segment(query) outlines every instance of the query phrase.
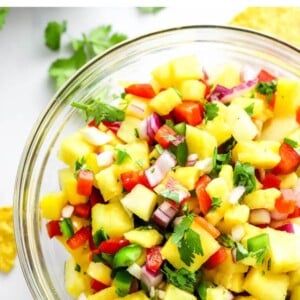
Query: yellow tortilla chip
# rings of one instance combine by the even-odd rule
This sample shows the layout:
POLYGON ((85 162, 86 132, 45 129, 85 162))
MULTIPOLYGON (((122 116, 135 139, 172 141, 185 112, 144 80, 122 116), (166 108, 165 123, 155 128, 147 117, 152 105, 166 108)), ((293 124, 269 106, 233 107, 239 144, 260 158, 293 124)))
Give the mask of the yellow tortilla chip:
POLYGON ((13 223, 13 216, 12 207, 0 207, 0 271, 8 272, 14 267, 16 255, 16 248, 14 236, 13 223))
POLYGON ((231 20, 229 24, 242 27, 246 27, 252 29, 274 36, 294 45, 300 47, 300 7, 250 7, 237 15, 231 20))

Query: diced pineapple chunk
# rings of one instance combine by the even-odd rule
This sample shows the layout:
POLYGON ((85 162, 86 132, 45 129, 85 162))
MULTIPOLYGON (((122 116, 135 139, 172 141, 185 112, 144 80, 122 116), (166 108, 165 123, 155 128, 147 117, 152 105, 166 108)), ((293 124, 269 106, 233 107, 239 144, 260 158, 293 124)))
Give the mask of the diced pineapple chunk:
POLYGON ((290 300, 296 300, 300 299, 300 285, 297 286, 293 289, 291 293, 290 300))
POLYGON ((113 286, 106 288, 95 293, 96 294, 89 295, 87 296, 87 300, 115 300, 117 296, 116 292, 116 288, 113 286))
POLYGON ((175 171, 174 178, 186 188, 190 191, 195 189, 195 185, 201 174, 201 171, 196 167, 192 166, 189 166, 185 167, 178 167, 175 171))
POLYGON ((270 169, 274 167, 279 163, 280 159, 279 151, 280 143, 275 141, 242 141, 237 143, 232 152, 232 157, 234 161, 239 161, 243 163, 247 162, 254 166, 254 167, 259 168, 270 169))
POLYGON ((152 113, 152 111, 149 105, 149 101, 139 97, 133 95, 129 95, 126 97, 129 97, 129 103, 126 109, 126 115, 143 120, 144 119, 152 113))
POLYGON ((68 165, 72 168, 74 167, 76 161, 87 155, 87 154, 95 151, 95 146, 92 145, 85 141, 82 136, 79 132, 76 132, 76 133, 63 139, 60 144, 60 146, 58 154, 59 159, 61 159, 64 163, 68 165))
POLYGON ((173 84, 173 80, 171 72, 170 63, 168 62, 153 69, 151 73, 155 81, 156 82, 157 82, 160 87, 161 88, 165 89, 171 87, 173 84))
POLYGON ((88 201, 88 197, 81 195, 77 193, 77 181, 72 170, 69 168, 63 168, 65 169, 61 169, 58 171, 59 175, 59 180, 61 188, 70 203, 74 205, 82 203, 86 203, 88 201))
POLYGON ((157 202, 157 197, 156 193, 155 193, 143 185, 139 184, 137 184, 121 201, 124 207, 145 221, 149 221, 151 217, 157 202))
POLYGON ((112 165, 102 170, 94 176, 97 183, 97 185, 100 190, 104 200, 107 201, 121 195, 123 190, 123 188, 118 175, 118 169, 116 165, 112 165))
POLYGON ((161 251, 162 256, 172 264, 175 268, 179 269, 183 267, 192 272, 198 270, 205 261, 214 253, 218 250, 220 246, 216 240, 205 230, 196 222, 193 222, 191 227, 194 231, 198 233, 200 237, 203 251, 203 256, 196 254, 193 262, 189 267, 181 260, 178 249, 177 245, 173 243, 171 236, 163 247, 161 251))
POLYGON ((154 111, 160 115, 166 115, 170 113, 176 106, 182 102, 181 98, 180 97, 177 93, 174 88, 169 88, 166 90, 162 91, 155 96, 155 97, 150 100, 150 106, 154 111))
POLYGON ((232 299, 232 294, 226 289, 222 286, 218 286, 216 287, 211 287, 207 288, 206 293, 206 300, 217 300, 215 299, 222 300, 228 300, 232 299))
POLYGON ((163 237, 157 230, 153 229, 138 229, 140 228, 129 231, 124 234, 125 238, 131 242, 131 243, 135 243, 140 245, 145 248, 150 248, 160 244, 162 241, 163 237))
POLYGON ((288 273, 290 281, 289 279, 289 289, 290 291, 294 290, 297 286, 300 286, 300 270, 299 268, 294 271, 288 273))
POLYGON ((171 284, 168 284, 167 288, 165 293, 164 300, 172 300, 176 299, 185 300, 197 300, 197 298, 193 295, 185 291, 178 288, 171 284))
POLYGON ((279 78, 277 81, 276 96, 274 108, 274 114, 277 116, 282 116, 295 115, 297 109, 300 105, 300 81, 298 80, 287 78, 279 78))
POLYGON ((40 202, 40 206, 43 218, 54 220, 59 220, 61 217, 61 213, 62 209, 68 202, 68 200, 66 196, 63 192, 55 192, 44 195, 41 199, 40 202))
POLYGON ((195 153, 197 154, 199 159, 203 159, 208 158, 213 156, 214 150, 217 146, 217 142, 215 137, 206 131, 189 125, 187 125, 186 128, 186 141, 188 148, 189 154, 195 153))
POLYGON ((206 85, 202 82, 198 80, 192 79, 190 80, 186 80, 181 83, 180 90, 182 95, 182 99, 184 100, 203 101, 205 94, 206 89, 206 85))
POLYGON ((260 300, 270 299, 275 300, 285 300, 286 298, 289 279, 288 280, 288 275, 284 274, 275 274, 268 272, 262 270, 257 268, 252 268, 245 278, 244 289, 253 296, 260 300))
POLYGON ((140 126, 141 120, 135 117, 134 117, 127 115, 124 121, 122 121, 121 125, 117 133, 117 137, 118 137, 123 141, 127 143, 131 143, 136 141, 137 139, 137 131, 140 126))
POLYGON ((300 143, 300 128, 297 128, 297 129, 291 132, 287 137, 287 138, 292 140, 296 142, 299 147, 300 143))
POLYGON ((239 142, 240 141, 250 141, 254 139, 257 135, 258 134, 258 130, 257 128, 250 117, 243 108, 235 104, 230 104, 227 108, 225 116, 225 120, 227 124, 231 127, 232 136, 239 142))
POLYGON ((125 232, 132 230, 134 228, 133 219, 129 216, 128 212, 124 209, 120 202, 114 202, 107 204, 96 204, 92 209, 92 226, 93 234, 102 228, 110 237, 119 237, 123 236, 125 232))
POLYGON ((247 222, 249 218, 250 210, 248 206, 243 204, 241 205, 235 205, 226 210, 224 216, 224 222, 230 227, 232 227, 236 225, 242 224, 247 222))
POLYGON ((281 194, 279 190, 275 188, 268 188, 270 189, 257 190, 250 193, 246 195, 243 199, 243 203, 245 204, 251 209, 265 208, 269 210, 274 210, 275 206, 275 202, 276 200, 280 195, 281 194))
POLYGON ((234 186, 233 173, 233 167, 231 165, 225 164, 226 165, 222 165, 221 170, 219 174, 219 177, 224 179, 227 185, 228 189, 228 191, 230 191, 232 190, 234 186))
POLYGON ((112 281, 111 274, 112 271, 110 267, 101 262, 95 262, 91 261, 88 267, 86 272, 90 277, 99 281, 108 286, 110 285, 112 281))
POLYGON ((241 68, 237 63, 232 62, 228 62, 228 63, 221 65, 219 65, 212 69, 210 76, 210 81, 213 85, 218 84, 228 88, 230 88, 239 84, 240 84, 240 80, 241 68))
POLYGON ((113 299, 116 300, 150 300, 143 291, 139 291, 128 295, 124 297, 120 297, 113 299))
POLYGON ((264 123, 264 125, 261 134, 259 138, 261 140, 268 140, 282 142, 282 141, 285 137, 299 127, 299 125, 296 120, 297 119, 289 116, 284 116, 286 117, 278 117, 272 118, 264 123))
POLYGON ((72 257, 66 261, 65 264, 65 287, 68 293, 75 298, 77 298, 81 293, 89 290, 90 286, 90 280, 88 276, 81 271, 79 272, 75 270, 76 268, 76 264, 77 264, 75 261, 72 257))
POLYGON ((286 175, 282 175, 280 176, 281 180, 280 185, 280 189, 287 189, 294 188, 298 180, 298 177, 296 172, 292 172, 286 175))

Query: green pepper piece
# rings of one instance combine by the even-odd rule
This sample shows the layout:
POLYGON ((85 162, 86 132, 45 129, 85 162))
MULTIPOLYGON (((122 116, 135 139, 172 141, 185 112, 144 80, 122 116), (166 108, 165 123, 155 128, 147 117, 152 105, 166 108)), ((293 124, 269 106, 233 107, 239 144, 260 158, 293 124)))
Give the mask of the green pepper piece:
POLYGON ((268 234, 264 233, 263 233, 248 239, 247 242, 247 247, 249 252, 254 252, 261 249, 268 248, 269 246, 269 238, 268 234))
POLYGON ((98 247, 101 242, 107 240, 109 237, 108 236, 103 229, 104 228, 100 228, 100 229, 96 231, 93 235, 93 241, 96 247, 98 247))
POLYGON ((214 286, 211 282, 207 281, 201 281, 197 289, 197 292, 201 300, 206 300, 207 296, 207 289, 214 286))
POLYGON ((119 250, 115 255, 113 261, 113 268, 126 267, 131 265, 132 264, 141 256, 142 252, 142 247, 136 244, 131 244, 119 250))
POLYGON ((182 122, 177 124, 172 128, 175 130, 176 134, 177 133, 181 135, 185 136, 186 130, 186 123, 182 122))
POLYGON ((133 277, 125 270, 121 270, 117 272, 114 280, 114 284, 116 288, 116 293, 119 295, 117 296, 123 297, 129 294, 131 287, 133 279, 133 277))
MULTIPOLYGON (((188 148, 185 140, 184 140, 175 148, 174 153, 176 157, 178 164, 182 166, 185 166, 187 161, 188 153, 188 148)), ((175 132, 180 135, 185 136, 186 130, 186 123, 182 122, 177 124, 174 127, 175 132)))
POLYGON ((63 235, 66 239, 68 239, 74 235, 74 232, 72 223, 70 219, 71 218, 64 218, 59 224, 60 229, 63 235))

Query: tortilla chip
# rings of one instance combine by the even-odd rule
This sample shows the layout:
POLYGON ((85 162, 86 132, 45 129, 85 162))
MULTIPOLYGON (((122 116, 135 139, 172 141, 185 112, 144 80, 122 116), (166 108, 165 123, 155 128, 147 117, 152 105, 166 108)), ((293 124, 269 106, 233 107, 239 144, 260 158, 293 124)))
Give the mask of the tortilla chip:
POLYGON ((254 29, 281 39, 287 42, 296 46, 300 47, 300 7, 250 7, 237 15, 231 20, 229 24, 232 25, 254 29))
POLYGON ((13 222, 13 216, 12 207, 0 207, 0 271, 8 272, 14 267, 16 255, 16 246, 14 237, 13 222))

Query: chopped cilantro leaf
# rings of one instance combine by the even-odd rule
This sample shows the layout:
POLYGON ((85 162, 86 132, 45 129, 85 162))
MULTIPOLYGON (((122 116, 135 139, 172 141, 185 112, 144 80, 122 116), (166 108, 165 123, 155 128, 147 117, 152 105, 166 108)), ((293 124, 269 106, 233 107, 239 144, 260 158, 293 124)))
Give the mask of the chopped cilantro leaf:
POLYGON ((196 276, 195 272, 191 272, 184 268, 182 268, 178 270, 174 270, 170 269, 165 263, 162 270, 165 275, 166 275, 167 279, 168 283, 169 282, 180 289, 184 290, 190 293, 194 293, 194 287, 196 283, 196 276))
POLYGON ((193 222, 194 218, 194 214, 187 214, 182 220, 175 228, 174 232, 172 236, 172 241, 177 245, 181 260, 187 265, 190 266, 193 262, 196 254, 203 255, 203 251, 201 242, 199 234, 194 231, 190 227, 193 222))
POLYGON ((212 197, 212 206, 210 210, 213 211, 220 207, 221 207, 222 201, 220 197, 212 197))
POLYGON ((159 12, 165 8, 166 7, 139 7, 137 8, 140 13, 145 14, 155 14, 159 12))
POLYGON ((236 162, 234 169, 233 177, 235 186, 244 186, 245 188, 245 192, 246 194, 252 192, 256 187, 256 183, 255 170, 253 166, 248 163, 244 163, 236 162))
POLYGON ((74 177, 77 178, 78 176, 79 169, 80 170, 89 170, 89 169, 86 164, 86 159, 87 158, 83 157, 82 158, 75 161, 74 170, 74 177))
POLYGON ((81 272, 81 266, 78 264, 76 264, 74 270, 77 272, 81 272))
POLYGON ((214 286, 211 282, 207 281, 203 280, 205 281, 201 281, 199 285, 198 284, 197 292, 201 300, 206 300, 207 294, 207 289, 211 287, 215 287, 214 286))
POLYGON ((161 191, 159 194, 164 197, 171 200, 176 201, 174 202, 179 203, 179 195, 177 191, 175 191, 168 189, 164 189, 166 190, 161 191))
POLYGON ((267 96, 267 101, 270 102, 271 102, 272 98, 272 93, 273 95, 276 91, 277 87, 277 83, 276 81, 273 81, 269 82, 259 82, 256 86, 256 91, 261 94, 267 96))
POLYGON ((228 152, 223 154, 218 154, 217 149, 218 148, 215 148, 213 154, 213 170, 218 173, 221 171, 222 165, 226 164, 230 164, 231 160, 231 151, 228 152))
POLYGON ((130 155, 128 154, 126 150, 117 148, 115 149, 116 153, 116 164, 118 165, 122 164, 125 160, 130 159, 131 159, 130 155))
POLYGON ((228 248, 233 248, 235 247, 235 243, 229 236, 225 234, 221 234, 219 238, 220 243, 224 246, 228 248))
POLYGON ((252 103, 246 107, 245 110, 248 115, 251 116, 253 115, 254 107, 254 103, 252 103))
POLYGON ((293 148, 295 148, 299 145, 298 144, 297 142, 293 140, 288 138, 284 138, 284 143, 285 143, 289 145, 293 148))
POLYGON ((72 102, 71 105, 72 106, 76 108, 80 109, 85 112, 86 117, 86 121, 89 121, 93 119, 97 125, 103 120, 112 122, 117 121, 123 121, 125 117, 125 112, 115 107, 101 101, 102 100, 91 99, 85 103, 76 102, 72 102))
POLYGON ((9 8, 7 7, 2 7, 4 8, 0 8, 0 30, 2 29, 6 21, 6 18, 9 11, 9 8))
POLYGON ((219 108, 216 103, 212 103, 210 102, 206 104, 205 105, 205 120, 206 122, 210 120, 212 120, 216 117, 217 117, 219 110, 219 108))
POLYGON ((236 261, 242 260, 243 259, 249 256, 248 250, 240 243, 236 243, 236 261))
POLYGON ((46 46, 50 49, 53 50, 58 50, 60 49, 61 41, 61 37, 64 32, 66 32, 67 26, 66 20, 61 23, 59 23, 55 21, 48 23, 44 33, 45 41, 46 46))

